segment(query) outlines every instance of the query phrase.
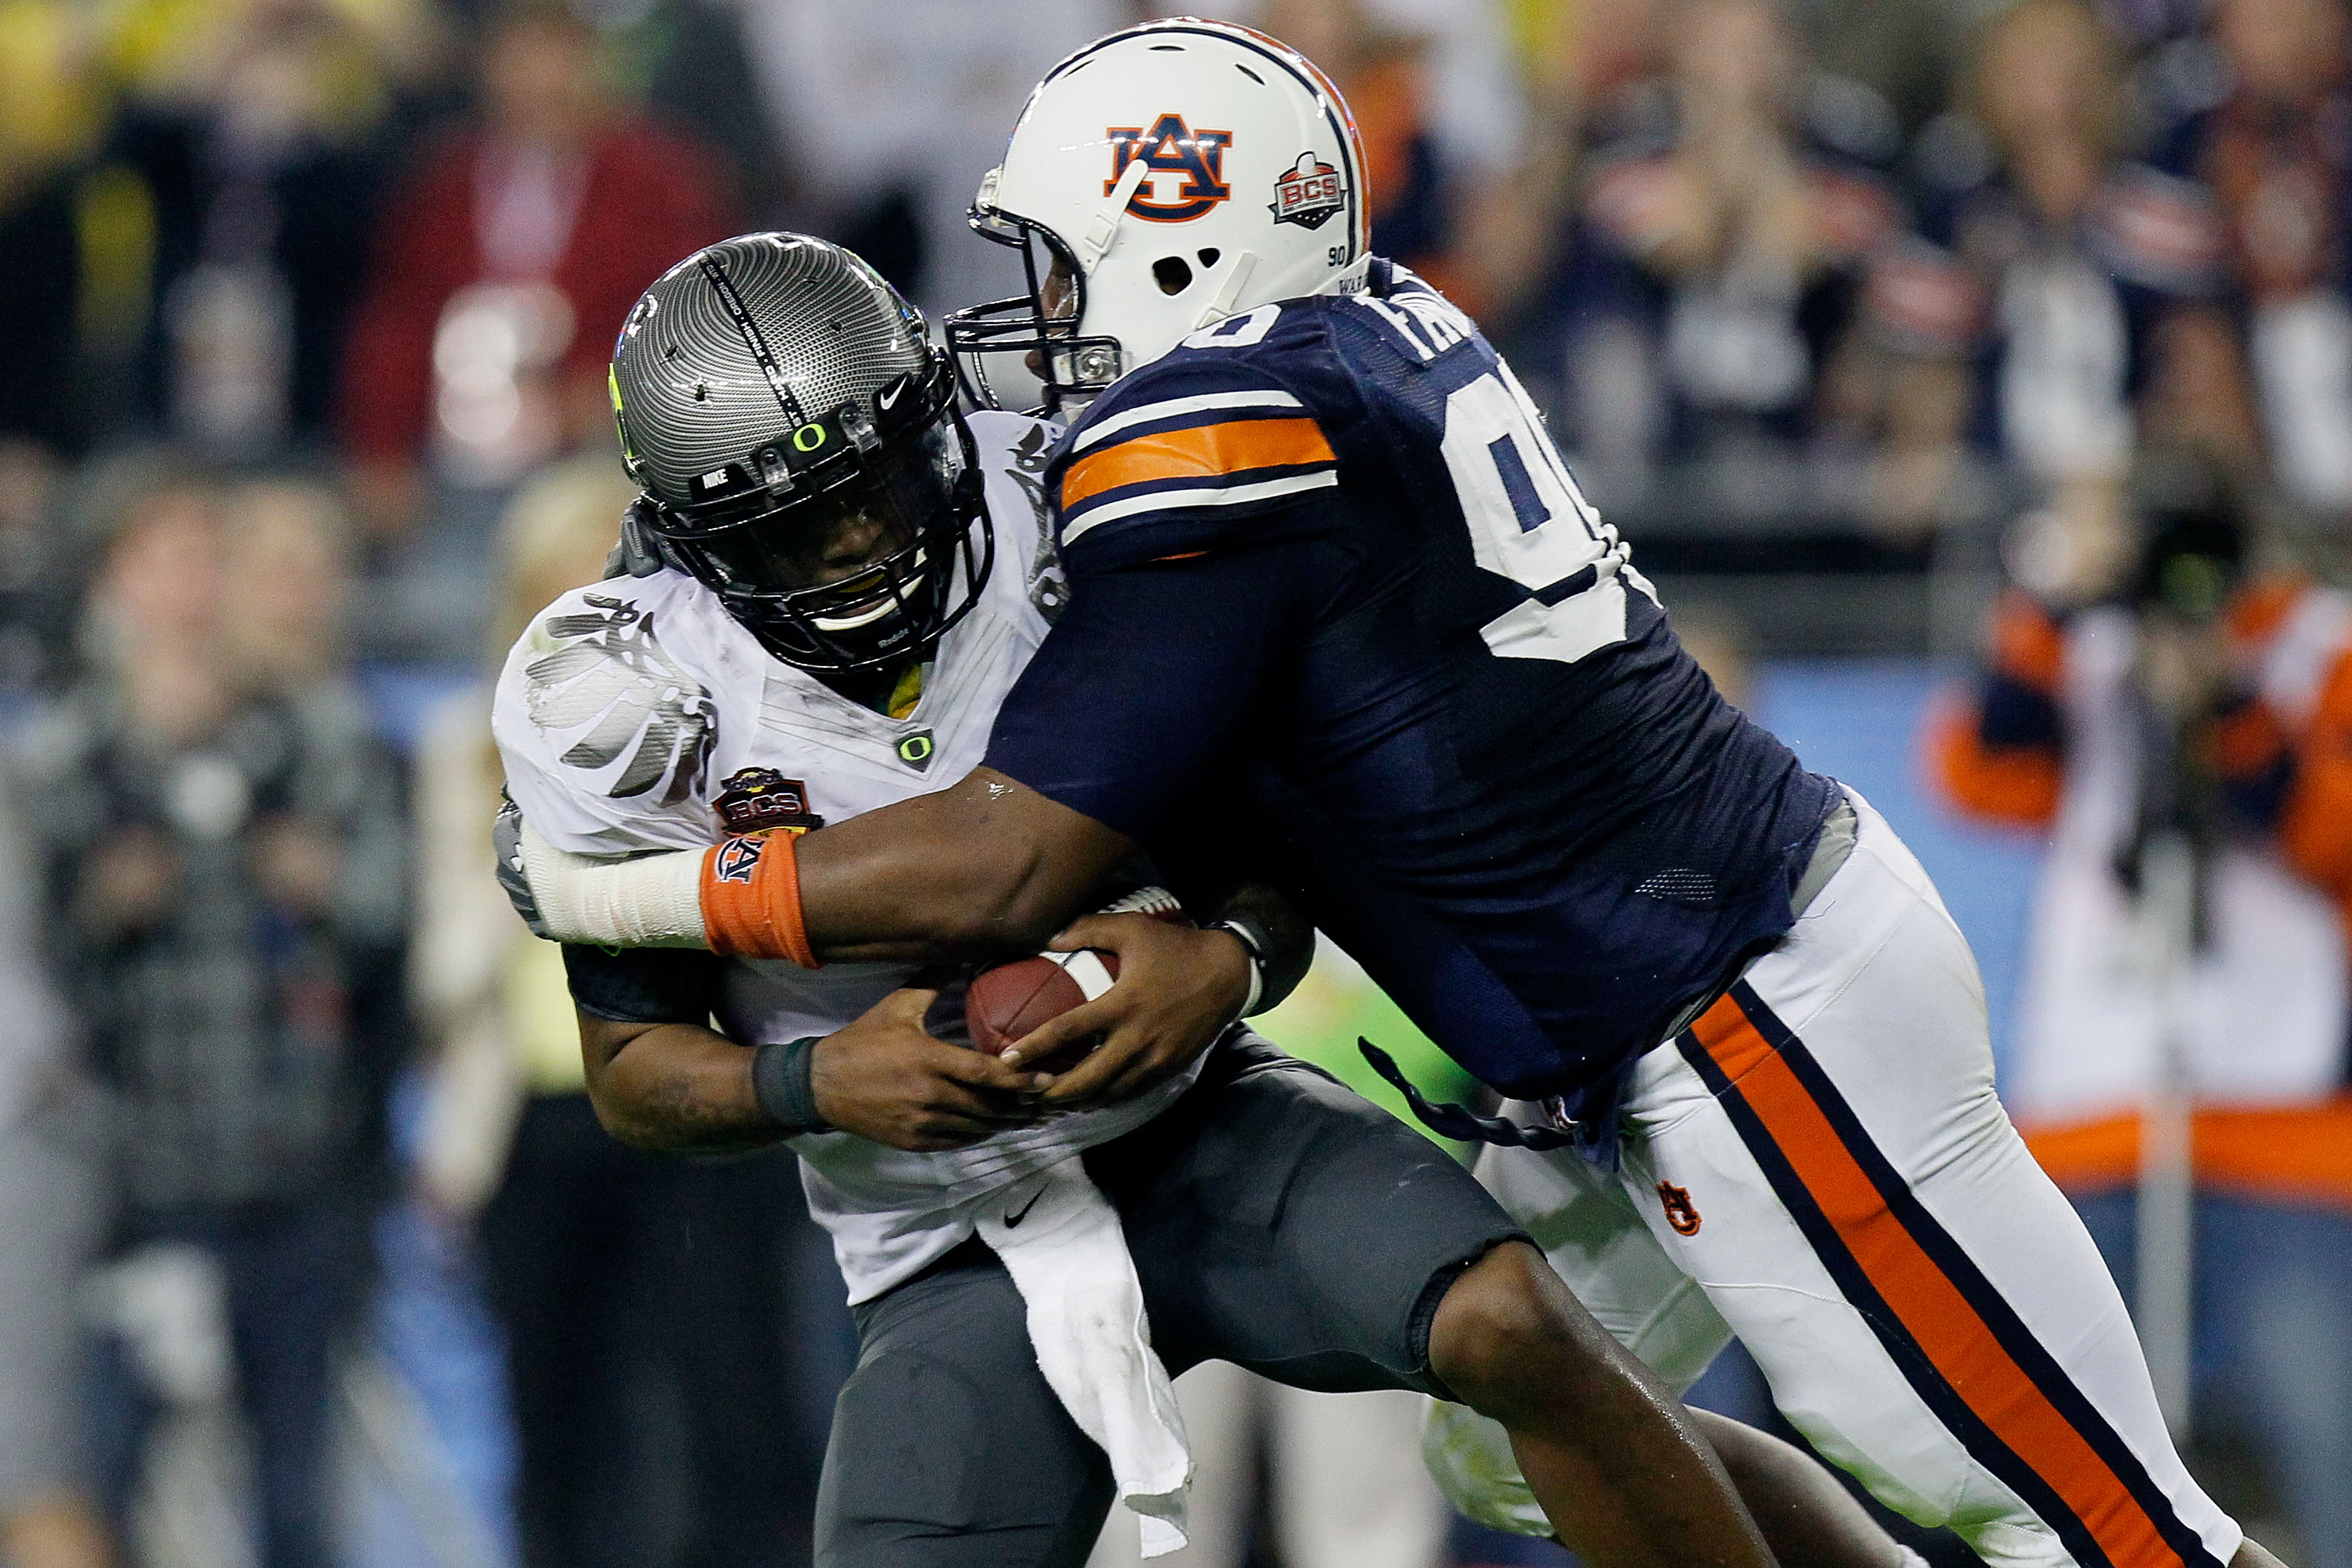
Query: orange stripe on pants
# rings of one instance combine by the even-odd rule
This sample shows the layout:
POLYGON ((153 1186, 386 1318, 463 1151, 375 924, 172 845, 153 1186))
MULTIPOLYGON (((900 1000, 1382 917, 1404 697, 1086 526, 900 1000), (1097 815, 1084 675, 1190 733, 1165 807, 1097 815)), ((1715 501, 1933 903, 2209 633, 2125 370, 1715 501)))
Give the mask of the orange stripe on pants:
POLYGON ((1726 995, 1695 1025, 1692 1031, 1756 1116, 1870 1282, 1937 1371, 1974 1414, 2063 1500, 2118 1568, 2158 1568, 2183 1563, 2130 1490, 2000 1343, 1995 1333, 1896 1216, 1804 1085, 1731 996, 1726 995))

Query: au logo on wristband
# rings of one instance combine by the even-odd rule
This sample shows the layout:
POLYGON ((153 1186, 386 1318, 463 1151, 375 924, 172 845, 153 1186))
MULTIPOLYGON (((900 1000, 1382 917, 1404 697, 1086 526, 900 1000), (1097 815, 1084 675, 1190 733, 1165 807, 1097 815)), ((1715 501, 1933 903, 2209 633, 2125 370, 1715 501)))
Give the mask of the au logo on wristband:
POLYGON ((719 847, 712 871, 718 881, 731 883, 750 883, 765 847, 766 833, 762 832, 729 837, 719 847))

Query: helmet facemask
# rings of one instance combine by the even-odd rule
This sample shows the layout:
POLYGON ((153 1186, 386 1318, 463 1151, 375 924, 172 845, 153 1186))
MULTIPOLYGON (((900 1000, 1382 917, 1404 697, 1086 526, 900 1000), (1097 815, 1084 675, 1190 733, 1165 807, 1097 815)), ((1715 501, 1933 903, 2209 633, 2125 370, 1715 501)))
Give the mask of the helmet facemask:
POLYGON ((1039 388, 1034 411, 1054 419, 1072 416, 1126 372, 1125 356, 1116 337, 1078 333, 1085 312, 1086 275, 1066 244, 1048 227, 986 205, 975 205, 969 224, 980 237, 1020 253, 1027 293, 968 308, 945 317, 946 339, 963 393, 980 408, 1006 408, 1005 393, 1014 386, 1039 388))
POLYGON ((982 502, 977 453, 968 428, 946 400, 952 395, 944 364, 929 388, 902 395, 931 416, 884 440, 850 404, 747 456, 717 498, 686 506, 654 498, 650 525, 667 558, 711 588, 728 612, 777 658, 816 674, 840 674, 903 663, 921 656, 976 605, 993 563, 994 543, 982 502))

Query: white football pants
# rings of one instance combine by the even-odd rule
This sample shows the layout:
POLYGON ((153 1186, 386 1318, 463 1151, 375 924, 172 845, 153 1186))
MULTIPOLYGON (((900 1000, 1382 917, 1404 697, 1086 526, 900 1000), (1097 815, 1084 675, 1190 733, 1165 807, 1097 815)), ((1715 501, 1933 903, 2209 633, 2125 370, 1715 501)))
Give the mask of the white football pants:
MULTIPOLYGON (((1688 1387, 1736 1332, 1768 1375, 1778 1407, 1818 1448, 1906 1518, 1958 1531, 1988 1563, 2040 1568, 2221 1568, 2238 1550, 2242 1532, 2193 1482, 2168 1436, 2125 1305, 2074 1211, 2034 1163, 1996 1098, 1982 988, 1970 951, 1919 865, 1882 817, 1857 798, 1857 846, 1788 936, 1689 1029, 1637 1063, 1622 1107, 1622 1163, 1608 1173, 1571 1153, 1487 1149, 1477 1172, 1601 1322, 1677 1389, 1688 1387)), ((1472 1516, 1500 1520, 1517 1476, 1499 1432, 1457 1407, 1439 1406, 1428 1446, 1433 1470, 1472 1516)))

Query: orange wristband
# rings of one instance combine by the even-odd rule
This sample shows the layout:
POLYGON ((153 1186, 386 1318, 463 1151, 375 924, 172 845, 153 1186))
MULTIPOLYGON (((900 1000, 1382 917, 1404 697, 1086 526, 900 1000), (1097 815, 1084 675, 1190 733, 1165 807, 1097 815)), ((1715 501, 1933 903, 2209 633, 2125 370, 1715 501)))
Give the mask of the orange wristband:
POLYGON ((729 838, 710 850, 704 863, 698 895, 709 948, 720 955, 790 960, 806 969, 820 967, 805 932, 797 873, 794 832, 772 829, 729 838))

